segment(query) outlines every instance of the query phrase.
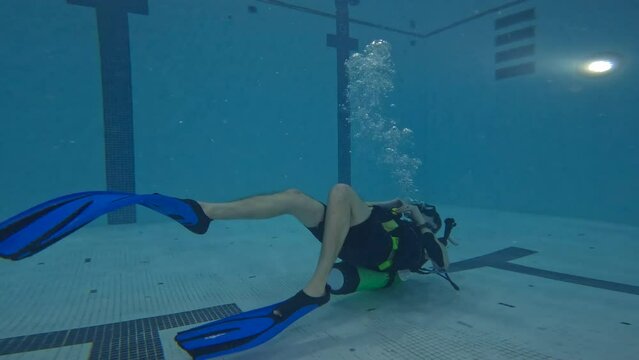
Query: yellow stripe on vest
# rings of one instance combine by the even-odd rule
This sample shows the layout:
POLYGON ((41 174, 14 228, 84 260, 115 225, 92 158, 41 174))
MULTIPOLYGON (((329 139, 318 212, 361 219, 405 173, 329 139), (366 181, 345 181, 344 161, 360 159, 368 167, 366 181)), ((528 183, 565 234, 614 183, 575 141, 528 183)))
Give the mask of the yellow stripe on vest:
POLYGON ((390 232, 394 230, 399 226, 395 220, 390 220, 381 224, 386 232, 390 232))
MULTIPOLYGON (((395 236, 391 236, 392 242, 392 250, 388 258, 388 259, 378 266, 379 271, 384 271, 391 267, 393 263, 393 260, 398 248, 399 238, 395 236)), ((395 225, 397 225, 396 222, 395 225)))

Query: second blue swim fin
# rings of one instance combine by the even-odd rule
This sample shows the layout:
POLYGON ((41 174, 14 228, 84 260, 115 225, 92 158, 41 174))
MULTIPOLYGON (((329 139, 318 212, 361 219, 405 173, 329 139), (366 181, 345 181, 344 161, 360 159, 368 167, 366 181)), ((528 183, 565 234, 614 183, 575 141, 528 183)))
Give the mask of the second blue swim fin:
POLYGON ((139 195, 135 194, 103 191, 91 191, 71 194, 53 199, 33 207, 0 223, 0 257, 15 260, 19 260, 32 255, 40 251, 72 233, 100 216, 128 205, 138 204, 163 214, 177 221, 191 231, 200 234, 206 233, 211 220, 207 217, 198 203, 189 199, 180 199, 158 194, 139 195))
POLYGON ((285 301, 261 308, 245 312, 212 322, 178 333, 175 338, 176 342, 196 360, 208 359, 249 349, 259 345, 273 338, 298 319, 329 301, 330 297, 330 287, 327 286, 324 296, 317 298, 308 296, 302 291, 285 301), (280 315, 273 314, 276 309, 280 315))

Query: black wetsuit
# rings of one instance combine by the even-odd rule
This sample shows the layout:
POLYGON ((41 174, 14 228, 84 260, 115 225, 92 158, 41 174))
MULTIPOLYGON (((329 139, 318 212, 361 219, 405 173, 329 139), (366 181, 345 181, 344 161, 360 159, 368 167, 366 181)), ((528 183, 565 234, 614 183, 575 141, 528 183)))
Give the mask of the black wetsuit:
MULTIPOLYGON (((376 206, 372 206, 372 212, 367 220, 350 228, 338 257, 352 265, 379 271, 379 265, 388 259, 392 251, 392 244, 391 235, 383 228, 382 223, 394 217, 389 210, 376 206)), ((393 261, 393 266, 389 271, 399 270, 410 267, 407 264, 412 264, 420 261, 420 253, 424 250, 420 245, 418 233, 411 222, 396 219, 400 229, 400 236, 399 245, 393 261)), ((323 240, 326 210, 325 206, 324 218, 316 227, 308 228, 319 241, 323 240)))

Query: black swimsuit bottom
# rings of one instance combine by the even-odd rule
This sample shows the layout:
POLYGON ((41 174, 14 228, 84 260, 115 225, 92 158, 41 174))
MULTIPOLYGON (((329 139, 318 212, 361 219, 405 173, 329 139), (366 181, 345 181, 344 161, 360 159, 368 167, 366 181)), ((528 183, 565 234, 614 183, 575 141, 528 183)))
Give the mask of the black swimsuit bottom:
MULTIPOLYGON (((378 266, 382 263, 387 260, 392 248, 392 241, 389 234, 385 231, 382 225, 382 220, 384 213, 388 211, 377 206, 373 206, 372 211, 368 219, 361 223, 350 227, 343 246, 339 254, 339 258, 355 266, 365 267, 374 270, 378 270, 378 266)), ((323 239, 326 213, 326 205, 324 205, 324 219, 315 227, 307 228, 321 243, 323 239)))

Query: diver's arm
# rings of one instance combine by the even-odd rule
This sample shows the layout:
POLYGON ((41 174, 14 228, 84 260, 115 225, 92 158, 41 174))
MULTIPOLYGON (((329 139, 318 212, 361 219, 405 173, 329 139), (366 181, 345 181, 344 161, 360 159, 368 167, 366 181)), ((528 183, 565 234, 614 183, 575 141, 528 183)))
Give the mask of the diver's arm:
POLYGON ((372 202, 367 202, 368 207, 369 206, 377 206, 386 209, 398 208, 402 206, 404 204, 403 203, 400 199, 396 198, 396 199, 386 201, 372 202))

